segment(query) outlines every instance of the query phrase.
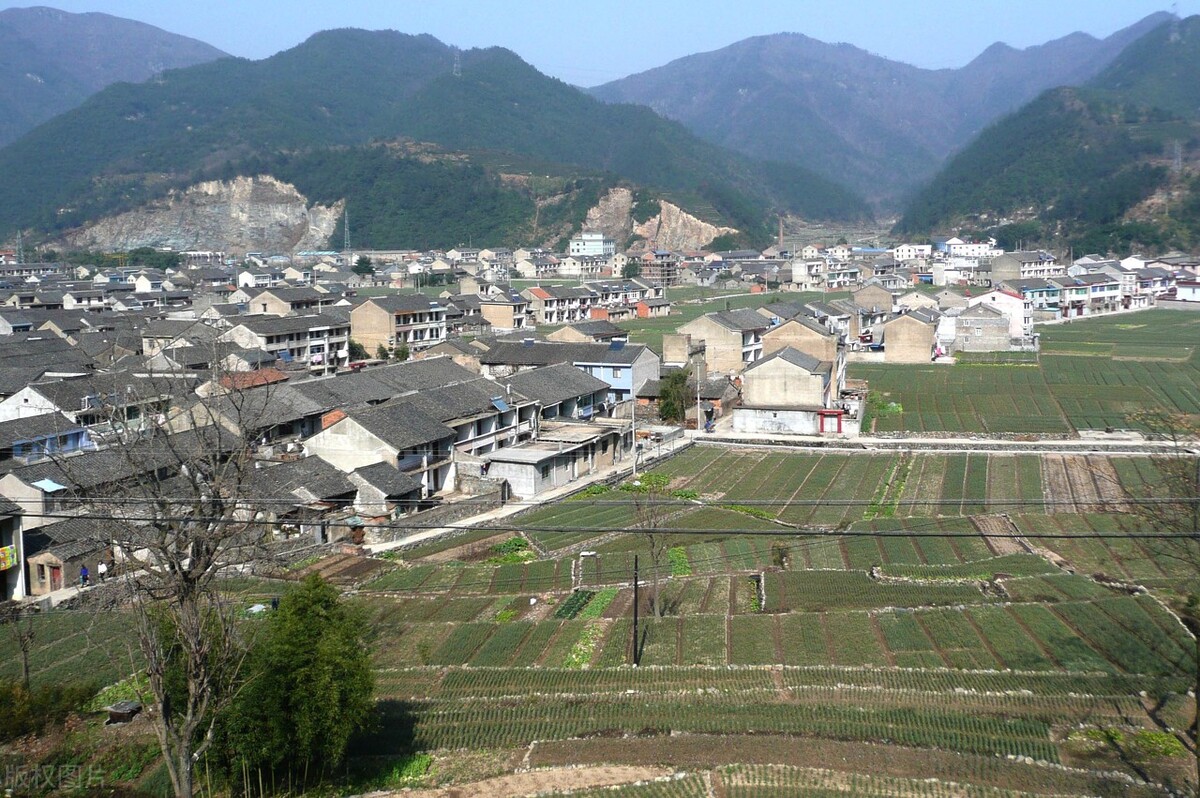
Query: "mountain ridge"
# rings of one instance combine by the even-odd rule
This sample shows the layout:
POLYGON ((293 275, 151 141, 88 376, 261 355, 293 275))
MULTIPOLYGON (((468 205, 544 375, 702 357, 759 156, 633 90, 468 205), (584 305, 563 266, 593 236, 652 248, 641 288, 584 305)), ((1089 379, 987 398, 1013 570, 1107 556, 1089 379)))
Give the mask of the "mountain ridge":
POLYGON ((0 146, 9 143, 43 122, 78 105, 96 92, 116 82, 142 82, 167 69, 187 66, 227 57, 226 53, 201 41, 163 30, 152 25, 97 12, 76 14, 42 6, 0 9, 0 105, 7 111, 0 119, 0 146))
POLYGON ((1151 250, 1200 245, 1200 176, 1200 87, 1200 15, 1159 25, 1128 46, 1120 56, 1083 86, 1053 89, 986 129, 973 143, 954 156, 925 189, 917 194, 896 227, 897 234, 915 234, 965 227, 975 231, 986 230, 1001 239, 1016 237, 1045 244, 1064 243, 1086 251, 1124 252, 1139 247, 1151 250))
POLYGON ((588 89, 592 95, 609 102, 638 102, 681 122, 703 138, 754 156, 797 163, 878 199, 887 208, 932 175, 941 163, 994 119, 1033 98, 1044 89, 1092 76, 1138 36, 1172 16, 1160 11, 1103 39, 1077 33, 1021 50, 996 42, 962 68, 931 70, 884 58, 849 44, 828 44, 796 32, 748 38, 711 52, 688 55, 665 65, 588 89), (760 124, 770 118, 775 125, 760 124))
MULTIPOLYGON (((442 149, 489 155, 494 160, 538 160, 566 165, 575 171, 599 173, 665 194, 681 206, 713 209, 721 222, 758 241, 770 236, 768 215, 790 211, 814 218, 863 217, 869 213, 863 201, 831 182, 791 165, 760 163, 697 138, 680 125, 639 106, 606 104, 538 71, 503 47, 459 51, 427 35, 341 29, 317 33, 300 45, 259 62, 233 58, 166 72, 148 84, 114 84, 0 151, 0 180, 12 189, 0 195, 0 233, 20 228, 58 235, 71 227, 131 208, 202 181, 263 173, 254 159, 317 153, 329 147, 357 147, 400 138, 431 142, 442 149)), ((319 199, 327 204, 336 200, 325 185, 319 199)), ((370 160, 379 154, 362 150, 357 153, 370 160)))

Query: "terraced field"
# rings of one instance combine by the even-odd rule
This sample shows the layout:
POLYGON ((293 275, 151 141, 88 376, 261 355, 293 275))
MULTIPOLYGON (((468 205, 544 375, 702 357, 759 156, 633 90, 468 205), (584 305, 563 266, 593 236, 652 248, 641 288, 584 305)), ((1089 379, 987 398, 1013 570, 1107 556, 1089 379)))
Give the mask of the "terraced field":
MULTIPOLYGON (((669 538, 657 564, 636 524, 633 495, 616 489, 518 515, 514 531, 474 530, 370 563, 383 571, 351 594, 373 627, 381 728, 356 744, 350 764, 399 762, 414 751, 430 752, 440 764, 489 751, 505 768, 595 765, 657 768, 670 775, 642 783, 565 793, 590 796, 829 795, 905 796, 1164 795, 1189 781, 1194 641, 1163 599, 1189 587, 1194 576, 1123 533, 1122 492, 1155 481, 1154 463, 1139 458, 916 454, 812 454, 696 446, 658 467, 679 494, 663 501, 660 527, 669 538), (526 563, 490 563, 488 557, 510 535, 524 536, 538 556, 526 563), (640 559, 639 629, 633 629, 633 556, 640 559)), ((44 617, 36 678, 62 677, 68 666, 51 661, 107 637, 79 637, 80 615, 44 617)), ((10 642, 0 637, 0 677, 18 674, 10 642)))

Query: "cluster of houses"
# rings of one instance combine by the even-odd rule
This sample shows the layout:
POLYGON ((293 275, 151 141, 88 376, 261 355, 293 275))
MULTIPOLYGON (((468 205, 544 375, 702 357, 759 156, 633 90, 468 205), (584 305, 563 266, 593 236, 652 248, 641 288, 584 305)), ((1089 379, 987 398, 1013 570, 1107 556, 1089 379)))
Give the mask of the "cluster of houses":
POLYGON ((169 336, 160 321, 147 323, 146 350, 105 364, 55 334, 15 334, 2 344, 15 355, 0 367, 10 381, 0 402, 0 574, 4 599, 43 595, 73 583, 82 564, 91 570, 114 557, 112 529, 78 518, 80 506, 94 514, 111 497, 127 495, 148 475, 171 480, 187 464, 162 454, 188 450, 175 442, 206 428, 228 430, 252 449, 254 464, 240 495, 247 523, 259 523, 274 537, 371 540, 398 534, 396 522, 444 523, 514 498, 534 498, 609 466, 625 463, 635 454, 633 403, 635 386, 660 375, 660 358, 648 348, 604 335, 579 341, 479 339, 457 357, 433 354, 418 359, 345 369, 326 375, 286 368, 283 360, 195 333, 209 326, 199 320, 169 336), (131 456, 129 448, 143 445, 146 453, 131 456), (164 357, 180 366, 164 370, 164 357), (225 368, 233 357, 240 367, 225 368))
POLYGON ((855 435, 859 429, 868 386, 846 378, 849 362, 924 364, 971 352, 1036 349, 1035 323, 1147 307, 1165 299, 1200 300, 1199 263, 1185 255, 1116 261, 1089 255, 1064 264, 1047 252, 999 252, 992 242, 937 241, 896 247, 884 253, 840 247, 736 252, 619 254, 604 236, 582 234, 563 257, 533 250, 459 248, 445 253, 371 253, 374 275, 344 270, 350 259, 324 252, 284 262, 258 255, 231 265, 222 252, 185 253, 180 267, 166 270, 6 262, 0 271, 0 598, 40 596, 69 584, 79 567, 114 557, 111 528, 79 517, 78 507, 123 494, 149 470, 166 478, 185 465, 154 454, 187 448, 160 445, 211 428, 227 429, 251 444, 255 466, 243 516, 279 537, 370 540, 386 537, 413 515, 442 524, 511 498, 534 498, 637 455, 636 416, 652 416, 671 370, 689 368, 689 421, 705 426, 728 414, 737 434, 855 435), (665 286, 681 283, 724 284, 746 291, 847 289, 849 298, 785 301, 703 314, 664 336, 661 355, 630 340, 620 321, 671 315, 665 286), (362 291, 369 284, 397 285, 442 272, 451 280, 440 294, 362 291), (515 289, 508 278, 570 276, 572 282, 515 289), (131 442, 147 444, 145 457, 117 456, 131 442), (630 257, 638 258, 639 278, 621 278, 630 257))

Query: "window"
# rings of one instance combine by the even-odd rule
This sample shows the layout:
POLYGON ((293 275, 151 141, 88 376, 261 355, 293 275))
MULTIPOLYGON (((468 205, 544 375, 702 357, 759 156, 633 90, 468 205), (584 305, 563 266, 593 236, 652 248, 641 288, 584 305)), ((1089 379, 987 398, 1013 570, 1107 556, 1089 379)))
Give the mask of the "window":
POLYGON ((612 368, 612 376, 615 380, 621 378, 622 374, 622 369, 618 368, 612 368))
POLYGON ((45 565, 41 564, 37 564, 37 577, 39 582, 44 582, 46 579, 46 572, 45 565))
POLYGON ((550 463, 540 465, 540 473, 542 479, 548 479, 550 475, 550 463))

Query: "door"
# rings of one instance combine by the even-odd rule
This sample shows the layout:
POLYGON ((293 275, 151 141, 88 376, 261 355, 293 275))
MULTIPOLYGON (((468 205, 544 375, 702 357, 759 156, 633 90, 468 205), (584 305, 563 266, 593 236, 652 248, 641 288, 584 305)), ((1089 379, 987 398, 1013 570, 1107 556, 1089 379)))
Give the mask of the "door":
POLYGON ((50 584, 52 592, 62 589, 63 585, 62 578, 62 568, 58 566, 50 566, 50 584))

